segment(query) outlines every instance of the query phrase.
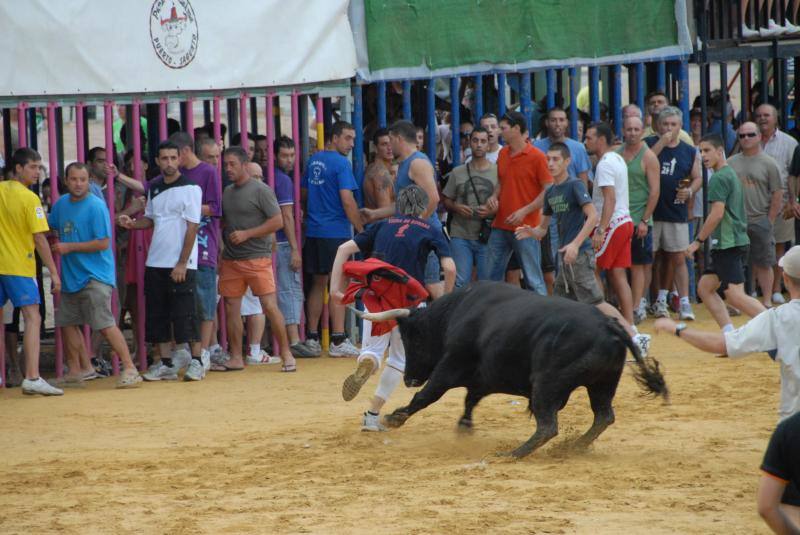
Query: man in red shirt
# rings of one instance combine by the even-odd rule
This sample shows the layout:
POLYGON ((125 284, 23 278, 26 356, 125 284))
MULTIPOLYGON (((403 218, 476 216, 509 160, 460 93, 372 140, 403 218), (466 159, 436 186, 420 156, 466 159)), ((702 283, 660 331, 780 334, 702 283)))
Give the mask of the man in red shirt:
POLYGON ((533 238, 515 239, 514 229, 523 225, 538 226, 540 220, 545 190, 553 181, 548 169, 546 156, 528 142, 527 119, 521 112, 509 112, 500 119, 500 132, 506 144, 498 155, 498 182, 495 191, 487 202, 487 206, 496 211, 488 246, 489 275, 491 280, 500 281, 504 279, 507 264, 512 252, 516 252, 521 264, 527 288, 545 296, 546 288, 541 268, 541 251, 539 242, 533 238))

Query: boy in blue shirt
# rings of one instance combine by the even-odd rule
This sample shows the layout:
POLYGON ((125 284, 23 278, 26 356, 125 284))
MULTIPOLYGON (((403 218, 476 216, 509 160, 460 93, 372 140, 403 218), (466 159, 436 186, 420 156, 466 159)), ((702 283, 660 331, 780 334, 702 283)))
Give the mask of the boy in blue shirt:
POLYGON ((60 240, 52 244, 52 252, 62 256, 62 284, 61 301, 55 316, 55 323, 62 331, 70 373, 65 378, 65 382, 81 382, 84 378, 79 359, 81 353, 86 354, 81 326, 87 323, 94 330, 102 333, 122 362, 123 370, 117 383, 118 388, 134 387, 142 380, 133 363, 125 340, 111 311, 111 299, 115 281, 115 270, 114 257, 109 245, 111 235, 110 216, 105 203, 90 193, 89 166, 75 161, 66 168, 66 184, 69 194, 61 197, 52 208, 49 224, 60 240))

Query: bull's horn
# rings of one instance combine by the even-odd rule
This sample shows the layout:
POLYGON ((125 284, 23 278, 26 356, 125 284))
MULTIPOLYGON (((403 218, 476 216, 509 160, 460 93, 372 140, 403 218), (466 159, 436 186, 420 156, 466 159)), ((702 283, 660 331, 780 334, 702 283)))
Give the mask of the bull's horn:
POLYGON ((410 315, 410 309, 404 308, 393 309, 381 312, 372 313, 370 312, 363 312, 351 307, 350 307, 359 317, 374 322, 379 322, 392 320, 401 317, 406 317, 410 315))

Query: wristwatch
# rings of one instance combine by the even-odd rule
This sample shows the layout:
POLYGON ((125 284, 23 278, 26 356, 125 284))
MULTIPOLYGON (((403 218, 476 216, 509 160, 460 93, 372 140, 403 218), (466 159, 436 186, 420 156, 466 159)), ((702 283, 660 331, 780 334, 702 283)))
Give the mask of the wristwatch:
POLYGON ((687 324, 685 322, 681 322, 676 325, 675 332, 675 336, 680 337, 680 333, 687 328, 687 324))

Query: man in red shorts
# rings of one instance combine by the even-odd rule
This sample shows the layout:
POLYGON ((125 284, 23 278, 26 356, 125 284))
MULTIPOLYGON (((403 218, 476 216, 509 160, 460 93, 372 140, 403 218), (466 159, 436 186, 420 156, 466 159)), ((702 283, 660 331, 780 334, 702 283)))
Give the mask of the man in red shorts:
POLYGON ((591 239, 596 253, 596 263, 598 270, 604 270, 616 296, 622 315, 629 324, 634 325, 632 296, 626 272, 631 265, 631 242, 634 228, 629 209, 627 164, 621 156, 613 150, 614 134, 607 123, 594 123, 587 130, 585 137, 585 145, 588 152, 595 155, 598 161, 595 171, 593 194, 593 202, 600 217, 600 221, 591 239))

